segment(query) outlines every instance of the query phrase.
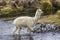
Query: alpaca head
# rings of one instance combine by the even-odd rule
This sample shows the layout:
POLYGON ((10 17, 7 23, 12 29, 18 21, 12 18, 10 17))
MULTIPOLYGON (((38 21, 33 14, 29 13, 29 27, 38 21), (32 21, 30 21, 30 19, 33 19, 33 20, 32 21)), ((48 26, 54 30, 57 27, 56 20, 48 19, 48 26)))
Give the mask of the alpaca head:
POLYGON ((37 9, 36 14, 36 16, 40 16, 43 12, 41 9, 37 9))
POLYGON ((39 20, 41 15, 43 12, 41 9, 37 9, 35 16, 35 20, 38 21, 39 20))

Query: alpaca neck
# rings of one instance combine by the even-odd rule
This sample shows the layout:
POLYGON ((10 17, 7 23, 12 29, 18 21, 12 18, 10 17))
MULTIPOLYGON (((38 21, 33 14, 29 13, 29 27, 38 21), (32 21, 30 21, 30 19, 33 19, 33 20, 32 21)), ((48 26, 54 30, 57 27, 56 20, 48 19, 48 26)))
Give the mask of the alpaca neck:
POLYGON ((37 21, 40 19, 40 15, 36 14, 35 13, 34 20, 37 21))
POLYGON ((40 18, 41 14, 43 13, 42 10, 39 9, 38 8, 34 17, 34 20, 37 22, 40 18))

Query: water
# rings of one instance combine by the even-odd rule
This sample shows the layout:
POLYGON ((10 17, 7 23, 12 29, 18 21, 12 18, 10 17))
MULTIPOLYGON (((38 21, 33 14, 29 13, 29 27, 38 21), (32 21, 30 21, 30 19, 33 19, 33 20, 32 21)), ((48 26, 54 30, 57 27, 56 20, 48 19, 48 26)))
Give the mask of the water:
MULTIPOLYGON (((38 33, 34 33, 30 32, 32 33, 26 31, 29 29, 25 28, 22 29, 20 35, 21 33, 21 36, 17 35, 17 33, 16 31, 16 35, 12 35, 12 32, 14 31, 12 31, 14 27, 13 22, 12 24, 13 20, 5 21, 4 22, 5 18, 1 19, 0 20, 0 40, 60 40, 60 32, 50 32, 38 33)), ((37 26, 38 26, 38 25, 37 24, 37 26)))

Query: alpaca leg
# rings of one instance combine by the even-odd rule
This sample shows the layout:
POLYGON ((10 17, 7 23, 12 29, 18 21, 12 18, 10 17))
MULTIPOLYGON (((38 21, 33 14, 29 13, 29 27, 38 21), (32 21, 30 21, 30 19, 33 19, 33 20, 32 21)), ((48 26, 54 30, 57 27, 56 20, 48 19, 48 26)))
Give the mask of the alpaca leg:
POLYGON ((32 33, 34 31, 32 27, 28 26, 29 29, 32 33))
POLYGON ((18 28, 18 34, 20 34, 21 28, 18 28))
POLYGON ((15 34, 15 32, 16 32, 18 28, 17 27, 13 30, 13 34, 15 34))

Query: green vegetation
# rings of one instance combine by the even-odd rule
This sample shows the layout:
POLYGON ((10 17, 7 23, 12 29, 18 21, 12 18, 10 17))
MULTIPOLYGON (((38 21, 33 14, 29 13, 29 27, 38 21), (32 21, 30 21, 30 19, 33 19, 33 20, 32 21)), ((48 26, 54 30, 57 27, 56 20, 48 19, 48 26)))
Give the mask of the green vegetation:
POLYGON ((44 10, 43 16, 44 15, 52 14, 56 11, 54 11, 54 7, 48 3, 46 2, 39 3, 41 2, 37 3, 39 4, 34 4, 34 5, 33 7, 32 3, 28 2, 29 3, 27 7, 27 4, 21 3, 23 4, 19 3, 22 4, 20 6, 12 3, 14 5, 8 5, 2 6, 1 10, 0 11, 0 17, 10 17, 23 15, 32 16, 34 16, 35 13, 37 8, 40 7, 38 8, 42 8, 42 10, 44 10))
POLYGON ((17 17, 15 16, 26 15, 33 16, 36 10, 36 8, 26 8, 20 7, 17 9, 13 9, 8 7, 4 7, 6 8, 1 9, 0 13, 0 17, 15 17, 13 16, 17 17))
POLYGON ((55 10, 54 11, 55 8, 51 5, 46 2, 45 2, 41 3, 41 4, 44 11, 43 15, 45 15, 54 14, 55 10))

